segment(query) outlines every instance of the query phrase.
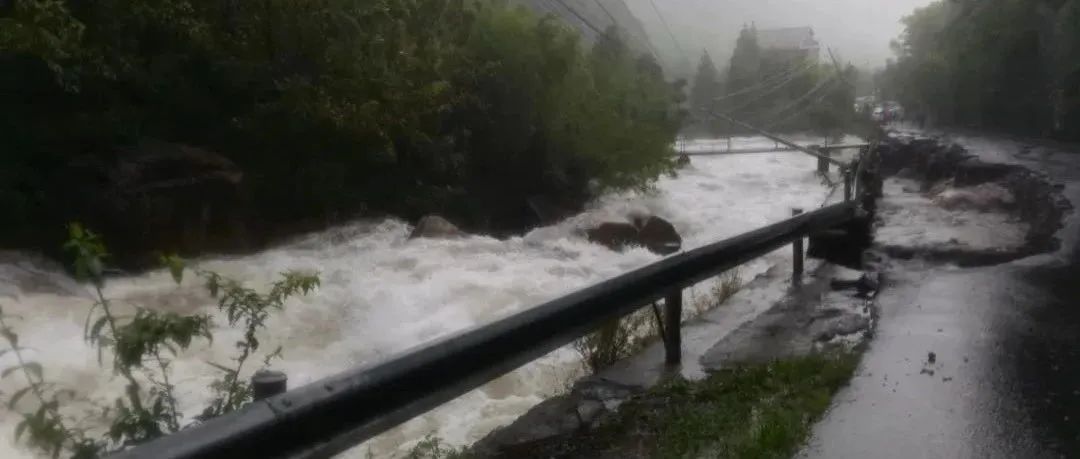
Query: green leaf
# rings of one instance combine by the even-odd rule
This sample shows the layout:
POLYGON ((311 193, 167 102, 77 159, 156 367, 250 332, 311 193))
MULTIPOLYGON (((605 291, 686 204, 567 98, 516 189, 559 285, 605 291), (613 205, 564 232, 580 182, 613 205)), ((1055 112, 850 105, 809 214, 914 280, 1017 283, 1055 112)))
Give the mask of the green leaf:
POLYGON ((36 376, 38 380, 43 380, 43 369, 40 363, 34 362, 26 362, 22 367, 27 371, 31 373, 36 376))
POLYGON ((180 284, 182 281, 185 268, 185 263, 183 259, 174 254, 170 254, 161 256, 161 263, 168 268, 175 283, 180 284))
POLYGON ((100 341, 102 328, 108 323, 108 316, 103 316, 96 320, 91 328, 87 338, 91 343, 98 341, 100 341))
POLYGON ((14 410, 14 408, 22 397, 28 393, 33 389, 33 386, 27 386, 15 392, 9 399, 7 403, 7 408, 10 410, 14 410))
POLYGON ((23 420, 18 423, 15 430, 15 439, 17 442, 28 427, 29 423, 30 417, 24 415, 23 420))
POLYGON ((4 369, 2 373, 0 373, 0 379, 1 379, 5 378, 21 368, 21 366, 13 366, 8 368, 4 369))
POLYGON ((84 322, 84 339, 87 339, 89 336, 90 322, 93 316, 95 310, 102 305, 101 302, 95 301, 88 312, 86 318, 84 322))
POLYGON ((18 346, 18 335, 11 330, 6 328, 0 329, 0 333, 10 344, 13 348, 18 346))

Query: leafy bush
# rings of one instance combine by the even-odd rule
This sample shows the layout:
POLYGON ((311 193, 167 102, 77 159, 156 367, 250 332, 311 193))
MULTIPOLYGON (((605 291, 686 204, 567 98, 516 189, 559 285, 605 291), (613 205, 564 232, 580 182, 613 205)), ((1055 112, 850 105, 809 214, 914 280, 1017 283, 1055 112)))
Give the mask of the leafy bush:
POLYGON ((198 146, 224 154, 245 170, 246 219, 270 224, 347 216, 360 212, 387 212, 409 217, 439 210, 477 229, 514 230, 527 226, 526 199, 541 194, 576 206, 605 189, 648 186, 649 181, 669 168, 669 150, 679 124, 678 91, 666 83, 657 64, 632 54, 613 31, 588 51, 569 27, 498 0, 269 0, 257 2, 223 2, 207 0, 134 1, 13 0, 13 8, 0 11, 0 99, 7 108, 0 116, 0 160, 21 174, 0 184, 0 204, 20 211, 15 226, 1 230, 0 242, 33 237, 42 220, 66 221, 79 210, 61 196, 70 184, 63 172, 73 164, 110 164, 118 148, 148 137, 198 146))
MULTIPOLYGON (((0 333, 9 345, 0 354, 13 353, 18 364, 3 370, 2 377, 21 374, 26 385, 12 394, 7 403, 9 410, 27 405, 19 402, 30 396, 36 407, 22 411, 23 420, 16 427, 16 440, 24 438, 28 446, 54 458, 66 453, 75 458, 94 458, 177 431, 185 427, 186 414, 178 410, 171 364, 173 359, 197 340, 211 341, 214 321, 209 314, 183 315, 136 307, 131 314, 118 312, 118 306, 103 294, 105 262, 108 255, 98 235, 76 224, 70 226, 67 248, 75 254, 75 270, 79 278, 92 282, 97 298, 87 314, 84 339, 97 350, 101 367, 124 380, 124 394, 99 410, 79 418, 65 404, 72 401, 75 391, 45 379, 43 365, 25 359, 19 336, 9 322, 13 317, 0 313, 0 333)), ((218 300, 218 308, 227 317, 227 325, 243 330, 243 338, 236 343, 237 354, 231 363, 209 363, 220 371, 220 376, 209 385, 214 397, 208 407, 194 419, 201 421, 236 410, 252 400, 250 383, 240 377, 247 362, 261 345, 256 335, 273 312, 281 310, 289 297, 312 292, 320 283, 316 276, 293 272, 285 273, 265 295, 212 272, 195 269, 195 274, 204 280, 209 293, 218 300)), ((164 257, 163 261, 169 268, 176 282, 180 283, 186 269, 177 257, 164 257)), ((263 362, 264 367, 280 355, 280 348, 267 354, 263 362)))

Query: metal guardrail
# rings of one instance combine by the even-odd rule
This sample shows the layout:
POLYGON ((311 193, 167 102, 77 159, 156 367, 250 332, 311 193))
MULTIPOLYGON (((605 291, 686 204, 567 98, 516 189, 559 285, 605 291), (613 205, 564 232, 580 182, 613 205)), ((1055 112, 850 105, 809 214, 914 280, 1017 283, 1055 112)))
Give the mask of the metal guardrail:
MULTIPOLYGON (((677 155, 684 155, 692 157, 697 156, 716 156, 746 154, 772 153, 783 152, 802 152, 804 151, 785 146, 786 147, 767 147, 738 149, 716 150, 701 150, 697 151, 679 150, 677 155)), ((856 149, 861 149, 871 146, 867 143, 860 143, 856 144, 839 144, 819 146, 807 146, 806 148, 816 150, 823 153, 837 150, 856 149)))
MULTIPOLYGON (((794 242, 799 252, 803 238, 856 219, 856 204, 850 201, 803 214, 723 241, 675 255, 658 262, 510 316, 419 347, 384 362, 344 372, 285 393, 251 403, 243 409, 117 454, 113 457, 128 459, 330 457, 499 377, 604 325, 658 300, 665 299, 667 323, 678 323, 681 314, 683 289, 794 242)), ((679 325, 666 327, 667 362, 677 363, 681 356, 679 325)), ((797 261, 801 266, 802 252, 797 254, 797 261)))

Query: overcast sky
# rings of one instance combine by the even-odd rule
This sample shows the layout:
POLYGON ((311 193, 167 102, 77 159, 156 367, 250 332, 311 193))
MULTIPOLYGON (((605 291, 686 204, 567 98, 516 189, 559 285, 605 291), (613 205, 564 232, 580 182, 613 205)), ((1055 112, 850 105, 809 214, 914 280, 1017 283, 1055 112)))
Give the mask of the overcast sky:
MULTIPOLYGON (((741 24, 755 23, 760 28, 807 26, 813 27, 823 47, 832 47, 844 61, 849 61, 859 66, 880 66, 890 55, 889 42, 901 32, 900 19, 918 7, 931 3, 931 0, 652 0, 663 14, 685 52, 696 64, 703 48, 719 60, 717 66, 725 66, 741 24)), ((660 24, 648 0, 626 0, 627 4, 645 25, 657 47, 665 54, 675 53, 665 30, 660 24)))

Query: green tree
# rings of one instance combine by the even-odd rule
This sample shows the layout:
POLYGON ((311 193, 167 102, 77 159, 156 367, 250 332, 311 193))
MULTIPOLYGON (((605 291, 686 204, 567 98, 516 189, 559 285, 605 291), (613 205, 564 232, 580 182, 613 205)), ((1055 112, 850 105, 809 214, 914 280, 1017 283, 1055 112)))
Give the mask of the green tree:
POLYGON ((884 93, 898 99, 912 110, 940 124, 968 126, 1036 135, 1077 136, 1080 132, 1075 115, 1078 105, 1076 100, 1077 72, 1075 51, 1080 29, 1080 2, 1073 0, 1036 1, 1008 0, 937 2, 917 10, 903 20, 905 30, 893 46, 898 57, 887 66, 882 81, 884 93))
MULTIPOLYGON (((0 228, 0 245, 44 245, 36 228, 57 226, 78 214, 94 219, 100 214, 77 199, 87 183, 98 183, 124 152, 148 138, 193 146, 220 153, 237 164, 245 173, 237 217, 262 226, 294 226, 296 222, 328 221, 360 214, 394 214, 409 218, 436 211, 448 213, 470 228, 497 232, 521 230, 531 224, 526 200, 540 194, 578 207, 604 190, 645 186, 667 167, 667 145, 674 141, 680 95, 664 82, 658 67, 626 50, 591 51, 581 44, 577 33, 553 17, 543 17, 497 0, 316 0, 214 1, 208 0, 138 1, 14 0, 14 8, 0 10, 0 116, 1 206, 12 211, 13 224, 0 228), (91 175, 72 165, 94 165, 91 175)), ((602 49, 622 40, 613 33, 596 46, 602 49)), ((121 249, 128 241, 118 233, 111 245, 121 249)))
POLYGON ((707 113, 715 108, 717 98, 723 95, 723 89, 719 73, 708 52, 704 50, 693 81, 693 85, 691 89, 690 102, 692 109, 699 113, 707 113))

